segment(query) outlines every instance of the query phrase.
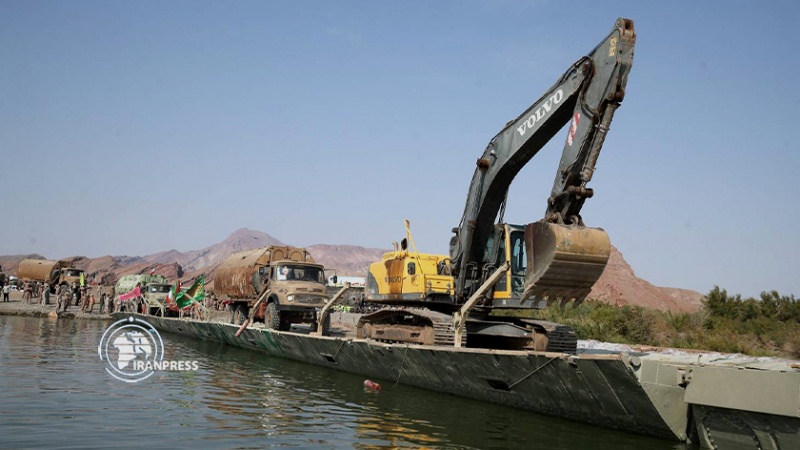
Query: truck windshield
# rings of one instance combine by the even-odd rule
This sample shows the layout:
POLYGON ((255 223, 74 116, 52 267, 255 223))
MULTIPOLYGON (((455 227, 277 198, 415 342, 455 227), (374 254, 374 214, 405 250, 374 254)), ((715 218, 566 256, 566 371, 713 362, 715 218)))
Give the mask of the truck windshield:
POLYGON ((158 285, 152 285, 148 286, 148 291, 151 293, 166 293, 170 291, 172 286, 164 284, 160 284, 158 285))
POLYGON ((72 269, 69 269, 65 270, 65 275, 69 277, 79 277, 83 271, 81 270, 72 269))
POLYGON ((324 283, 324 274, 322 269, 317 267, 298 265, 278 265, 276 273, 276 278, 278 281, 289 280, 295 280, 315 282, 320 283, 324 283))

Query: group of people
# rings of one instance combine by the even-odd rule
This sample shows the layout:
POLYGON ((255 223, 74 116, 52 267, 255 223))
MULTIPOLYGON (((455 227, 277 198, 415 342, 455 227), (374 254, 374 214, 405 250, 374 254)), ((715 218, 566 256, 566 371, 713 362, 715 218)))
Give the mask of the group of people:
MULTIPOLYGON (((81 312, 90 313, 94 312, 95 305, 99 303, 99 313, 111 313, 120 308, 119 301, 115 302, 113 296, 106 292, 102 292, 99 287, 86 287, 74 282, 70 285, 65 284, 56 285, 35 281, 26 281, 23 285, 22 301, 28 304, 40 303, 42 305, 51 305, 51 297, 55 297, 56 312, 67 311, 70 306, 79 306, 81 312)), ((3 287, 4 301, 8 301, 8 286, 3 287)))
MULTIPOLYGON (((56 312, 67 312, 70 306, 80 307, 80 311, 84 313, 92 313, 96 312, 109 314, 121 311, 133 311, 145 314, 162 314, 167 311, 154 312, 142 297, 128 301, 122 301, 117 297, 97 286, 82 286, 75 281, 71 284, 55 285, 34 281, 26 281, 22 286, 22 302, 29 304, 56 305, 56 312), (95 310, 95 305, 99 305, 99 309, 95 310)), ((235 315, 246 316, 245 312, 237 310, 234 305, 220 300, 213 292, 208 292, 201 305, 196 304, 191 308, 177 311, 179 317, 189 317, 202 320, 208 311, 222 311, 229 310, 235 315)), ((8 295, 10 289, 7 285, 0 289, 3 294, 4 301, 8 301, 8 295)))
MULTIPOLYGON (((74 283, 70 286, 65 284, 58 287, 56 291, 56 311, 67 311, 69 306, 74 302, 74 306, 79 306, 81 312, 88 313, 92 313, 94 309, 95 304, 99 303, 99 314, 106 313, 110 314, 119 308, 118 302, 113 301, 113 296, 106 292, 102 292, 99 288, 91 289, 74 283)), ((49 290, 46 288, 42 294, 42 304, 45 305, 49 304, 49 290)))

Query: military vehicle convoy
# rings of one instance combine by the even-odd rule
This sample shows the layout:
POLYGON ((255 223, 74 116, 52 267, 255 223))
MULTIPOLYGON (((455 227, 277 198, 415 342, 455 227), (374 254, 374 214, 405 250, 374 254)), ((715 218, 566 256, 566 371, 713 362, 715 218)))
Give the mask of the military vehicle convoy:
POLYGON ((69 285, 75 282, 80 282, 81 276, 85 274, 84 270, 76 268, 68 261, 62 260, 24 259, 19 263, 17 274, 18 279, 22 281, 37 281, 42 282, 52 287, 59 285, 69 285))
POLYGON ((171 285, 165 277, 158 275, 131 274, 122 276, 114 286, 114 295, 118 295, 127 293, 133 290, 138 286, 140 289, 142 297, 147 304, 150 314, 160 313, 164 311, 166 298, 171 289, 171 285))
POLYGON ((366 301, 393 306, 362 317, 358 325, 358 337, 394 342, 513 349, 528 349, 575 353, 577 340, 574 331, 562 325, 521 317, 514 310, 536 310, 557 301, 563 304, 583 301, 605 268, 610 254, 610 239, 603 229, 586 227, 580 212, 585 201, 593 196, 593 190, 588 187, 614 114, 624 98, 627 80, 632 64, 636 37, 632 20, 619 18, 611 31, 588 55, 579 59, 529 108, 506 125, 490 142, 478 159, 468 190, 463 214, 451 240, 449 255, 432 255, 409 250, 410 231, 402 246, 371 266, 365 288, 366 301), (568 132, 543 219, 526 225, 508 225, 503 219, 510 184, 518 173, 568 122, 568 132))
POLYGON ((268 328, 288 331, 293 323, 309 323, 315 329, 317 310, 323 307, 329 299, 326 286, 326 280, 323 266, 315 263, 312 256, 306 249, 288 246, 269 246, 235 253, 221 263, 216 270, 214 276, 214 293, 224 302, 231 304, 233 309, 239 312, 240 323, 244 321, 246 316, 251 315, 256 321, 263 321, 268 328), (251 308, 256 308, 250 315, 251 308))

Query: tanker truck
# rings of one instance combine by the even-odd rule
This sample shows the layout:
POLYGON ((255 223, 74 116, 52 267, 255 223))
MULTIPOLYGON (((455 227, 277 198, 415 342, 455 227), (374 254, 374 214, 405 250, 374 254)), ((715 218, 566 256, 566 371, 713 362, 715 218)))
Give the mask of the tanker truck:
POLYGON ((127 293, 133 290, 138 286, 140 289, 142 297, 148 306, 148 313, 151 314, 159 313, 163 315, 165 311, 165 302, 167 294, 171 291, 171 286, 166 278, 160 275, 131 274, 123 276, 117 282, 114 287, 114 295, 119 295, 127 293))
POLYGON ((263 321, 268 328, 288 331, 293 323, 309 323, 315 331, 317 312, 328 302, 324 266, 315 263, 311 255, 306 249, 288 246, 271 246, 235 253, 220 264, 214 273, 214 292, 222 301, 227 303, 234 313, 239 312, 239 323, 243 322, 251 308, 255 308, 251 315, 255 321, 263 321))
POLYGON ((57 261, 53 260, 26 259, 21 261, 18 267, 17 276, 21 282, 28 281, 37 281, 42 282, 48 285, 52 288, 57 285, 70 285, 74 282, 80 282, 81 277, 84 273, 84 270, 73 267, 71 262, 61 260, 57 261))

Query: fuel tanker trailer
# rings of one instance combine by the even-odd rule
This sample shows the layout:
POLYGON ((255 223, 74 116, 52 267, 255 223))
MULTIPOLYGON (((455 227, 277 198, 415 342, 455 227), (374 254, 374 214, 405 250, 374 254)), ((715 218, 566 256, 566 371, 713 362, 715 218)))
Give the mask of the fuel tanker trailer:
POLYGON ((84 270, 73 267, 72 263, 68 261, 62 260, 26 259, 21 261, 18 267, 17 276, 20 281, 37 281, 45 283, 52 287, 58 285, 69 285, 75 282, 80 282, 81 277, 85 274, 84 270))
POLYGON ((221 263, 214 273, 214 292, 235 311, 239 312, 240 322, 254 309, 252 316, 256 321, 263 321, 270 329, 289 330, 292 323, 309 323, 315 329, 317 313, 329 300, 323 266, 315 263, 312 256, 306 249, 288 246, 270 246, 235 253, 221 263))

